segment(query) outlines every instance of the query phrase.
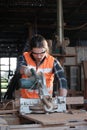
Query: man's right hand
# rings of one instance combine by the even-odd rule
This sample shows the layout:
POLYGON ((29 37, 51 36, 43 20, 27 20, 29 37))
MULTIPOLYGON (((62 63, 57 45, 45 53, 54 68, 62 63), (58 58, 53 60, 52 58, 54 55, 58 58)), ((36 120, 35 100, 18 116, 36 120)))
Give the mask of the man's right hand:
POLYGON ((25 74, 26 76, 30 77, 32 74, 29 68, 29 66, 22 66, 20 72, 21 74, 25 74))

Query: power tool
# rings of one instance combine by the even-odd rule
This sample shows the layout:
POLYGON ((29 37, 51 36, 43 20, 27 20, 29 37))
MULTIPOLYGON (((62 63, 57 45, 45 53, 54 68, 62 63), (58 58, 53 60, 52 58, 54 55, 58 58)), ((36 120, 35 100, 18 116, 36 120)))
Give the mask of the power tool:
POLYGON ((62 97, 60 96, 53 98, 52 97, 48 92, 46 85, 46 80, 44 74, 42 72, 36 73, 37 72, 33 69, 31 69, 31 71, 32 75, 28 78, 24 78, 20 79, 20 87, 26 89, 30 89, 34 90, 37 89, 38 91, 39 99, 28 99, 20 98, 20 111, 22 114, 25 113, 32 113, 36 112, 38 113, 42 112, 40 113, 45 112, 43 113, 52 112, 59 112, 66 111, 66 97, 62 97))

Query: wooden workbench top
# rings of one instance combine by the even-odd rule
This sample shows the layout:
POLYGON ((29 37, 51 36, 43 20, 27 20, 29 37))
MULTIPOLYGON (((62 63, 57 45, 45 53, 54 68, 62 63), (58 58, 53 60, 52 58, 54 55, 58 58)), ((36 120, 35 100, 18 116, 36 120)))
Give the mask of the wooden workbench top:
POLYGON ((85 111, 86 112, 82 111, 69 111, 71 112, 61 113, 53 113, 47 114, 49 113, 45 114, 34 114, 20 115, 23 117, 32 121, 34 121, 43 125, 61 125, 66 124, 70 122, 76 122, 87 121, 87 112, 85 111))

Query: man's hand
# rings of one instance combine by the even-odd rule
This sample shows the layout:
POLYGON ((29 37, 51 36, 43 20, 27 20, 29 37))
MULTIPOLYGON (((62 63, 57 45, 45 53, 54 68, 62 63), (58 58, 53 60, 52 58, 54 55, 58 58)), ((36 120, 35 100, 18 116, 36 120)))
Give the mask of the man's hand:
POLYGON ((20 70, 21 75, 22 74, 24 74, 29 77, 32 75, 32 74, 29 68, 29 66, 22 66, 20 70))
POLYGON ((60 87, 59 91, 59 95, 62 96, 67 96, 67 89, 62 88, 62 90, 60 87))

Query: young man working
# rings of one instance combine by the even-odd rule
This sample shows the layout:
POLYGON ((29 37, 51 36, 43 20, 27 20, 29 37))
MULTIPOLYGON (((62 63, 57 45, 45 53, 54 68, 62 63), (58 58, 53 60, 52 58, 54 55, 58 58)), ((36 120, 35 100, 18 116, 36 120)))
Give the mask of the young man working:
MULTIPOLYGON (((54 77, 55 75, 58 80, 59 84, 59 96, 66 96, 67 94, 67 81, 64 74, 64 70, 62 66, 60 65, 59 61, 49 54, 49 50, 48 45, 46 40, 43 36, 39 35, 34 35, 36 36, 33 36, 31 40, 29 45, 30 47, 28 52, 24 52, 22 56, 19 57, 18 64, 18 70, 22 76, 22 78, 26 78, 30 76, 31 76, 31 74, 30 69, 33 68, 36 72, 37 73, 43 72, 42 73, 44 74, 46 81, 46 86, 48 91, 51 96, 52 96, 53 92, 53 85, 54 77)), ((20 90, 21 92, 21 97, 26 98, 39 98, 38 94, 38 90, 33 90, 21 88, 20 90)))

